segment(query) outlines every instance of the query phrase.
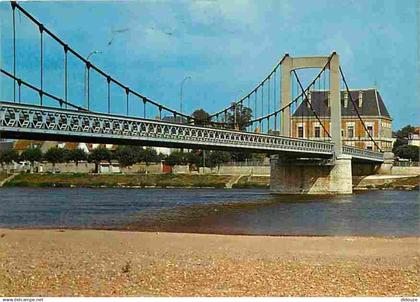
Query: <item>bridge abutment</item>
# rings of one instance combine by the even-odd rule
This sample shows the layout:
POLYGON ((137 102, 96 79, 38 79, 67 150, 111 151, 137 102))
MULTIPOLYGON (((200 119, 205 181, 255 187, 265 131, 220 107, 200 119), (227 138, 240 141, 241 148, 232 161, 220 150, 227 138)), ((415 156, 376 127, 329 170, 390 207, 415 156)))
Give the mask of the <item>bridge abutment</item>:
POLYGON ((384 152, 384 160, 382 164, 379 167, 377 174, 390 174, 392 173, 392 169, 394 162, 394 153, 390 152, 384 152))
POLYGON ((279 194, 352 194, 352 179, 351 156, 346 155, 342 155, 331 161, 315 161, 298 159, 279 156, 272 156, 271 161, 271 170, 270 189, 272 193, 279 194))

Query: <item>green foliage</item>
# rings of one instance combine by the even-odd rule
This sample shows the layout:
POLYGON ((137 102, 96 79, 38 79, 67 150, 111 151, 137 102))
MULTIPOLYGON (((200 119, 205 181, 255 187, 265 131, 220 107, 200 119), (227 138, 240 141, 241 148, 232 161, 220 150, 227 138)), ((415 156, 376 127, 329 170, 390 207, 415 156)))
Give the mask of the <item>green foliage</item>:
POLYGON ((110 151, 104 147, 98 147, 91 152, 88 157, 88 161, 95 163, 95 171, 97 174, 99 163, 102 161, 106 161, 110 162, 112 157, 112 155, 110 151))
POLYGON ((46 153, 44 155, 44 159, 50 162, 54 165, 57 163, 64 162, 65 158, 64 157, 65 152, 64 149, 55 147, 48 149, 46 153))
POLYGON ((112 155, 110 151, 107 148, 103 147, 99 147, 95 149, 89 154, 88 159, 91 163, 92 162, 99 164, 102 161, 111 161, 112 155))
POLYGON ((210 120, 210 115, 204 110, 200 108, 200 109, 195 110, 192 114, 193 118, 195 118, 195 125, 205 125, 209 124, 210 120))
POLYGON ((67 152, 66 156, 66 160, 71 160, 75 162, 76 166, 77 166, 80 161, 82 161, 87 160, 88 156, 88 154, 82 149, 77 148, 77 149, 72 150, 67 152))
POLYGON ((231 128, 241 130, 246 130, 246 128, 249 124, 249 122, 252 118, 252 109, 241 104, 232 104, 232 108, 231 111, 227 113, 227 118, 225 122, 229 124, 231 128))
POLYGON ((229 161, 231 158, 231 156, 229 152, 223 151, 213 151, 209 154, 207 162, 210 168, 211 167, 220 167, 220 165, 224 163, 229 161))
POLYGON ((394 149, 394 154, 399 157, 401 158, 408 159, 414 161, 419 161, 419 148, 418 146, 410 145, 400 145, 394 149))
POLYGON ((19 160, 19 156, 16 150, 10 149, 12 150, 5 150, 1 152, 0 153, 0 163, 4 164, 2 163, 9 164, 13 162, 13 161, 16 162, 19 160))
POLYGON ((145 164, 147 165, 152 162, 156 162, 160 161, 160 157, 158 155, 156 150, 151 148, 147 148, 140 150, 140 152, 138 154, 138 158, 137 156, 138 161, 143 162, 147 163, 145 164))
POLYGON ((20 156, 20 159, 24 161, 28 161, 32 163, 41 161, 43 157, 42 151, 38 148, 30 148, 25 150, 24 150, 20 156))
POLYGON ((396 141, 394 142, 393 149, 393 153, 396 154, 396 149, 400 146, 409 144, 408 143, 408 138, 409 134, 414 132, 415 128, 413 126, 409 125, 408 125, 395 132, 394 134, 396 137, 396 141))
POLYGON ((166 157, 165 161, 168 165, 172 166, 179 165, 183 165, 188 163, 186 156, 186 153, 184 153, 179 151, 175 151, 170 154, 170 155, 166 157))
POLYGON ((118 161, 121 166, 123 167, 130 166, 134 164, 138 161, 138 151, 136 147, 128 146, 118 146, 118 147, 115 153, 115 157, 118 161))
POLYGON ((191 152, 185 154, 185 159, 188 164, 197 166, 202 166, 203 160, 203 151, 196 150, 192 150, 191 152))

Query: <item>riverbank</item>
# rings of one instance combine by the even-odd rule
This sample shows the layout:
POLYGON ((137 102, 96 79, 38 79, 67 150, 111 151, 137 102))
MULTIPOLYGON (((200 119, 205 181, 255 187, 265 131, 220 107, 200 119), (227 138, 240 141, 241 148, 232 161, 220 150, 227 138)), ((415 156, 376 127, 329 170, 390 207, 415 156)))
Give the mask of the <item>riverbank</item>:
POLYGON ((234 188, 269 188, 269 177, 247 176, 240 177, 239 180, 237 175, 189 174, 99 174, 77 173, 60 173, 56 174, 48 173, 35 173, 31 174, 27 173, 23 173, 16 176, 10 181, 5 184, 5 186, 14 187, 81 187, 96 188, 100 187, 117 188, 169 188, 174 187, 211 188, 224 188, 231 185, 234 188), (236 183, 231 184, 232 180, 236 183))
MULTIPOLYGON (((4 186, 15 187, 76 187, 97 188, 101 187, 116 188, 195 188, 269 188, 270 182, 270 176, 228 175, 204 174, 100 174, 78 173, 59 173, 55 174, 49 173, 21 173, 9 181, 4 183, 4 186)), ((420 176, 405 175, 372 175, 363 177, 353 177, 354 191, 375 190, 419 190, 420 176)), ((1 180, 3 174, 0 174, 0 182, 1 180)))
POLYGON ((419 244, 419 238, 311 237, 234 236, 167 233, 151 233, 85 230, 19 230, 0 229, 0 296, 290 296, 416 296, 420 295, 419 244))

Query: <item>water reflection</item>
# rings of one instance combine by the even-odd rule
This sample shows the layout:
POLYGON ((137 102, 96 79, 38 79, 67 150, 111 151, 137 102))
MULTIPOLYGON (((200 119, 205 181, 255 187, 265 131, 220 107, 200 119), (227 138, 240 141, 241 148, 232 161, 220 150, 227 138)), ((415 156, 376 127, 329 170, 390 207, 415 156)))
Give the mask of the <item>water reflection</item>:
POLYGON ((158 231, 217 233, 230 234, 306 235, 356 235, 419 236, 419 210, 418 191, 378 191, 348 196, 279 196, 271 195, 268 190, 181 189, 58 189, 2 188, 0 192, 0 227, 32 227, 89 228, 101 228, 158 231))

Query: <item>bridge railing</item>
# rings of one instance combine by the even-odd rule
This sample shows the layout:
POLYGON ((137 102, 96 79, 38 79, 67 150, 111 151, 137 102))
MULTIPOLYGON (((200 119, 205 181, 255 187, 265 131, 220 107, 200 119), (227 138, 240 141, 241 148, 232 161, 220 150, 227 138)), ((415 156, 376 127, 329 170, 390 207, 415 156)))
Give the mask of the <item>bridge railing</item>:
POLYGON ((36 106, 37 105, 25 105, 12 103, 0 102, 0 131, 6 133, 15 132, 22 136, 26 133, 37 133, 41 136, 56 136, 65 139, 69 137, 76 137, 82 141, 87 137, 102 139, 110 141, 115 140, 136 141, 140 144, 158 145, 191 146, 209 146, 217 148, 234 148, 270 152, 282 151, 287 152, 299 152, 309 154, 316 154, 331 155, 333 151, 333 144, 329 142, 314 141, 310 140, 244 132, 232 130, 219 129, 172 123, 158 120, 151 120, 113 115, 36 106))
POLYGON ((348 155, 355 156, 355 157, 381 161, 383 160, 383 154, 384 153, 375 151, 348 146, 343 146, 343 153, 348 155))

